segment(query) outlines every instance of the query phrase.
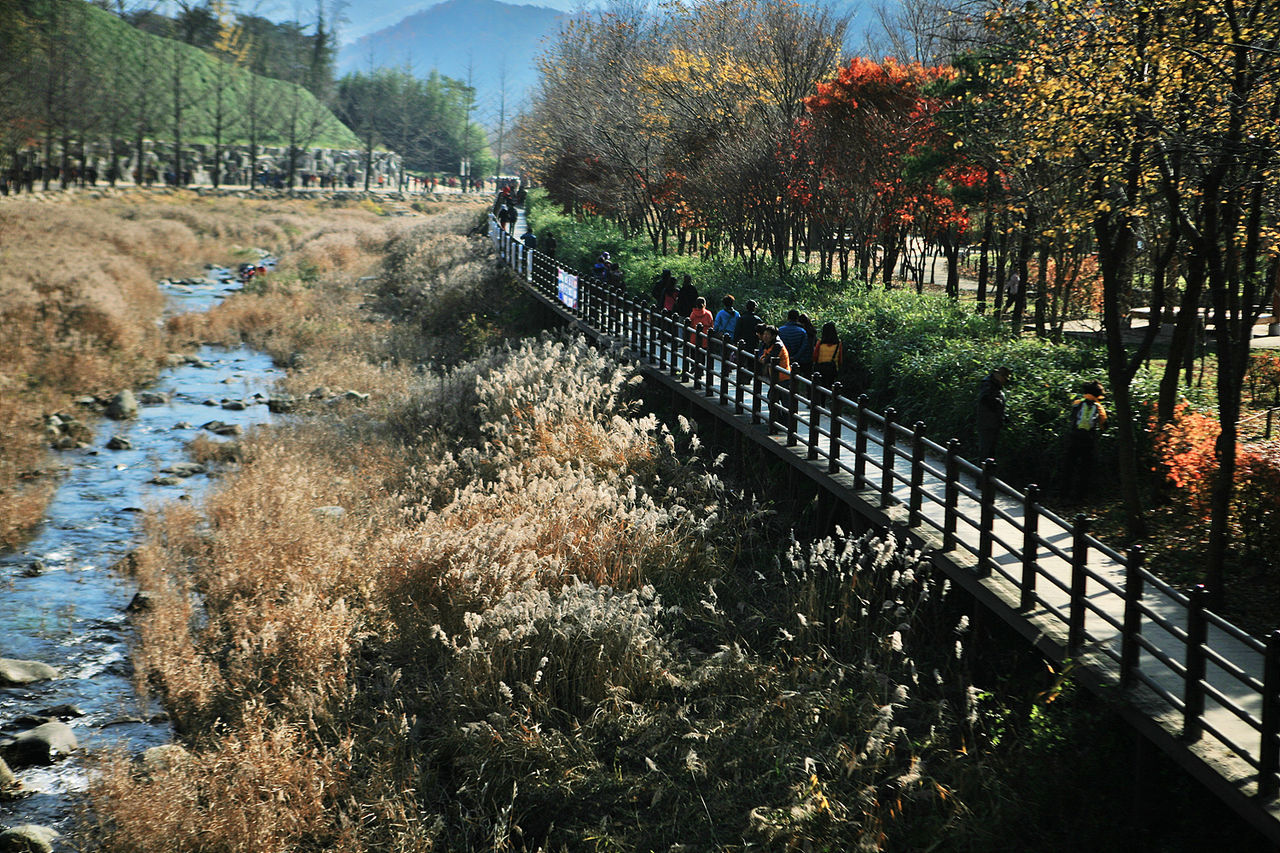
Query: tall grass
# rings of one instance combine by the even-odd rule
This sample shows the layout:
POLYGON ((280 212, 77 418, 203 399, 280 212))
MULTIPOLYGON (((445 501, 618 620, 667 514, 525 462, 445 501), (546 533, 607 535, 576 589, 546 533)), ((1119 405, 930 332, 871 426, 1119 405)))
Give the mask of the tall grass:
POLYGON ((580 339, 542 336, 484 349, 470 359, 457 344, 456 317, 478 313, 505 332, 524 325, 523 308, 479 246, 451 232, 463 223, 445 219, 393 239, 380 282, 359 282, 344 271, 306 287, 284 273, 268 291, 239 295, 209 321, 299 354, 291 384, 301 388, 331 374, 329 354, 374 392, 364 405, 328 406, 307 421, 254 431, 240 445, 242 462, 198 511, 182 505, 149 519, 149 538, 133 563, 155 606, 141 623, 136 665, 140 685, 162 696, 193 759, 161 772, 110 759, 94 786, 92 841, 105 850, 149 850, 708 849, 725 846, 904 849, 963 817, 957 749, 972 743, 973 696, 960 674, 944 590, 926 563, 890 539, 854 539, 791 546, 759 506, 725 488, 688 422, 668 426, 641 411, 630 372, 580 339), (348 330, 344 335, 302 335, 302 321, 348 330), (290 295, 275 324, 263 323, 264 306, 290 295))
POLYGON ((230 199, 203 199, 189 193, 160 198, 141 193, 118 199, 67 199, 54 206, 14 198, 0 205, 0 371, 0 511, 0 547, 15 544, 41 517, 52 488, 46 469, 43 415, 71 410, 71 399, 83 395, 107 396, 152 377, 165 351, 185 343, 156 326, 164 302, 155 280, 194 274, 206 263, 230 263, 243 257, 248 246, 284 251, 297 247, 294 263, 329 272, 358 266, 363 254, 380 248, 387 236, 374 217, 360 211, 324 209, 311 202, 258 202, 230 199))

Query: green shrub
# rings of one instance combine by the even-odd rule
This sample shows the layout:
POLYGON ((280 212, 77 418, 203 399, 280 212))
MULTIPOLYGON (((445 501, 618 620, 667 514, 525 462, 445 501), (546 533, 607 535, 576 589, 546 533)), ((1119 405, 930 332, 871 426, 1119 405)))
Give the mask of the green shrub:
MULTIPOLYGON (((773 269, 750 275, 740 258, 658 255, 643 235, 624 239, 616 224, 597 217, 576 218, 560 211, 539 189, 530 193, 529 216, 538 234, 555 233, 561 263, 588 270, 602 250, 620 263, 631 292, 647 300, 652 281, 667 267, 678 277, 688 272, 714 311, 725 293, 734 293, 740 310, 748 298, 757 300, 760 315, 769 323, 782 323, 791 307, 806 311, 819 329, 828 319, 836 323, 845 346, 845 363, 841 380, 850 399, 864 393, 878 412, 894 406, 902 423, 926 422, 926 434, 942 445, 952 437, 962 440, 962 455, 976 456, 975 409, 978 384, 995 365, 1009 365, 1015 379, 1006 389, 1008 422, 999 447, 1000 476, 1017 486, 1033 481, 1049 487, 1056 478, 1065 445, 1067 414, 1083 380, 1107 381, 1105 352, 1101 346, 1081 342, 1058 344, 1038 338, 1012 338, 1007 327, 942 295, 830 280, 802 272, 783 278, 773 269)), ((1157 399, 1159 376, 1141 370, 1132 385, 1140 452, 1146 448, 1147 419, 1157 399)), ((1114 417, 1100 451, 1106 459, 1116 432, 1114 417)))

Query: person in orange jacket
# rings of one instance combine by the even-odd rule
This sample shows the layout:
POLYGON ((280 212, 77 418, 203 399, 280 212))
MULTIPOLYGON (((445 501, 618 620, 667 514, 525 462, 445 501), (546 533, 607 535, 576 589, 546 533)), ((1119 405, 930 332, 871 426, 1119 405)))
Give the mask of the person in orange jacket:
POLYGON ((790 415, 790 405, 783 406, 783 400, 790 398, 788 383, 791 377, 791 360, 789 352, 778 334, 778 327, 767 324, 759 329, 760 346, 756 354, 757 363, 763 369, 769 364, 771 359, 777 358, 776 372, 772 370, 765 374, 770 382, 768 397, 770 424, 776 426, 783 423, 783 415, 790 415))

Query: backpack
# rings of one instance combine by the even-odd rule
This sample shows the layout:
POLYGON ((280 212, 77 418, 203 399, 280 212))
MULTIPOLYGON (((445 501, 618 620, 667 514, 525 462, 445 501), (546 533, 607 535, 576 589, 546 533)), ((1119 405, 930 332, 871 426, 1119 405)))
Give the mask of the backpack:
POLYGON ((1082 399, 1072 405, 1070 424, 1073 429, 1091 432, 1098 429, 1100 420, 1099 404, 1082 399))

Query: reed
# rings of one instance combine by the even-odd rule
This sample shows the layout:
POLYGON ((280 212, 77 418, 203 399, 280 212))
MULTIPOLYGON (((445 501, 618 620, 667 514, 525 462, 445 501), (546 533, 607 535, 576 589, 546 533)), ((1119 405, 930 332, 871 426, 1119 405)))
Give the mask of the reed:
POLYGON ((107 851, 296 850, 921 849, 963 826, 986 781, 964 759, 980 743, 980 708, 960 653, 964 636, 927 561, 891 538, 845 537, 801 546, 768 509, 726 487, 689 421, 666 424, 644 411, 631 371, 584 342, 562 334, 517 339, 523 306, 502 287, 481 247, 452 232, 460 223, 447 215, 391 239, 380 280, 363 283, 341 264, 310 287, 289 283, 234 298, 222 313, 229 330, 273 340, 298 358, 288 386, 362 383, 369 400, 319 405, 292 424, 258 428, 242 441, 240 465, 199 508, 180 506, 152 516, 134 568, 155 606, 141 623, 135 663, 140 685, 162 697, 193 759, 177 769, 156 774, 120 758, 106 763, 97 780, 87 842, 107 851), (420 361, 472 312, 488 317, 511 340, 466 358, 460 346, 420 361), (288 310, 267 326, 268 303, 288 310))

